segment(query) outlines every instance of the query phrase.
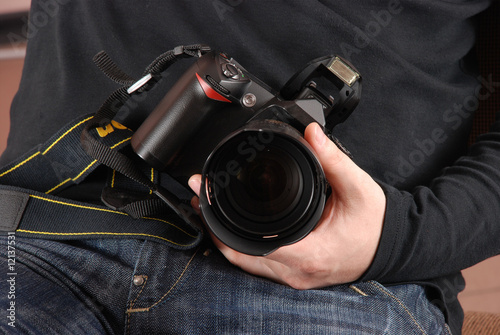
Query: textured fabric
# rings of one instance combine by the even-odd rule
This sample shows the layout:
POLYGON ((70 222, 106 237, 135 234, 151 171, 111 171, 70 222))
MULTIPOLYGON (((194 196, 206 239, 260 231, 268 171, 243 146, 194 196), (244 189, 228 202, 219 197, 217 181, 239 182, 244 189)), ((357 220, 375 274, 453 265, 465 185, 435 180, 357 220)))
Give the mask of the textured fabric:
MULTIPOLYGON (((140 77, 143 67, 164 51, 181 44, 206 43, 231 55, 256 76, 278 90, 294 72, 313 58, 336 53, 350 60, 363 75, 364 85, 361 103, 345 123, 335 129, 335 134, 353 155, 355 162, 372 175, 386 190, 388 203, 382 238, 376 259, 364 278, 385 283, 418 282, 426 285, 429 300, 447 312, 448 321, 457 334, 460 328, 461 314, 456 295, 464 286, 458 271, 498 252, 500 165, 499 159, 500 125, 494 125, 491 132, 479 138, 466 157, 467 143, 473 113, 480 99, 499 86, 493 78, 479 76, 473 58, 476 16, 488 7, 491 1, 454 1, 392 0, 385 3, 357 0, 346 3, 335 1, 139 1, 71 1, 41 0, 33 2, 28 48, 21 86, 12 106, 9 144, 0 161, 5 164, 44 141, 70 120, 97 110, 102 102, 117 86, 102 75, 92 63, 92 56, 105 49, 119 66, 134 77, 140 77)), ((177 73, 173 70, 164 76, 163 86, 148 94, 147 99, 132 101, 121 111, 121 120, 131 128, 137 127, 172 83, 177 73)), ((79 191, 85 188, 83 184, 64 194, 96 200, 96 193, 79 191)))
MULTIPOLYGON (((450 334, 440 310, 428 301, 423 287, 416 285, 385 287, 373 281, 351 285, 343 285, 317 290, 300 291, 249 275, 229 265, 222 255, 210 246, 184 251, 166 248, 156 243, 133 240, 84 241, 67 244, 44 240, 28 240, 17 236, 15 274, 11 283, 15 298, 9 300, 6 294, 0 296, 1 306, 8 306, 10 301, 15 303, 12 314, 3 307, 1 313, 0 332, 8 334, 191 334, 402 334, 450 334)), ((5 267, 5 247, 0 252, 0 265, 5 267)), ((5 246, 6 238, 0 237, 0 244, 5 246)))

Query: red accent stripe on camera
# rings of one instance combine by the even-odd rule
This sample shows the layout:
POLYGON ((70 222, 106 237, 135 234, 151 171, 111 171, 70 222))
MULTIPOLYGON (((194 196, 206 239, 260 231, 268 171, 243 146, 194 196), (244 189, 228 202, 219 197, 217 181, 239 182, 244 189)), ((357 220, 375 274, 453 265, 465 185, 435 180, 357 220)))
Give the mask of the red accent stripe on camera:
POLYGON ((232 102, 220 94, 216 91, 196 73, 196 76, 206 96, 211 99, 214 100, 225 102, 230 102, 228 103, 232 102))

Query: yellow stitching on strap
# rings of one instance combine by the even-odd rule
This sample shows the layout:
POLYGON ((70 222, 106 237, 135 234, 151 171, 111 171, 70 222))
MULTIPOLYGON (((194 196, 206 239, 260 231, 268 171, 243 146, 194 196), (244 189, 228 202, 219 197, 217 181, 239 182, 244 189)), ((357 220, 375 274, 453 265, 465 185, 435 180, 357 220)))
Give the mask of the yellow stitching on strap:
POLYGON ((190 237, 196 238, 196 236, 192 235, 189 233, 180 228, 173 224, 165 220, 159 219, 160 218, 143 217, 143 219, 151 220, 155 221, 159 221, 167 224, 179 230, 190 237))
POLYGON ((71 180, 75 181, 79 178, 91 167, 98 161, 96 160, 95 160, 90 164, 75 177, 71 180))
MULTIPOLYGON (((52 143, 43 153, 39 151, 35 153, 31 156, 26 159, 10 169, 0 174, 0 177, 2 177, 22 166, 35 157, 40 154, 45 155, 48 151, 52 149, 55 144, 56 144, 69 133, 83 123, 93 118, 93 116, 79 122, 79 123, 75 125, 63 134, 52 143)), ((123 140, 117 143, 111 147, 113 149, 123 143, 130 140, 132 138, 130 137, 128 138, 123 140)), ((76 177, 72 179, 75 180, 79 178, 90 166, 88 166, 85 170, 76 177)))
POLYGON ((69 178, 57 185, 45 193, 48 194, 49 194, 66 183, 72 180, 73 181, 75 181, 91 167, 98 161, 95 160, 90 164, 74 178, 69 178))
POLYGON ((188 247, 196 243, 186 244, 180 244, 159 236, 149 234, 139 233, 123 233, 101 232, 94 232, 72 233, 61 233, 51 232, 35 231, 19 229, 15 231, 18 232, 33 234, 49 235, 64 236, 75 236, 96 235, 100 235, 123 236, 133 236, 137 237, 140 236, 147 237, 151 237, 163 240, 178 246, 188 247))
POLYGON ((125 142, 130 140, 132 138, 130 137, 128 138, 127 138, 121 141, 110 147, 112 149, 113 149, 125 142))
MULTIPOLYGON (((75 181, 78 179, 89 169, 98 161, 96 160, 95 160, 92 162, 76 176, 74 178, 70 178, 57 185, 45 193, 48 194, 52 192, 69 181, 71 181, 69 180, 75 181)), ((130 137, 128 138, 123 140, 117 143, 110 148, 113 149, 125 142, 130 140, 132 138, 130 137)))
MULTIPOLYGON (((40 200, 68 206, 83 209, 87 209, 92 210, 112 213, 117 214, 128 216, 129 215, 123 212, 108 209, 95 207, 79 205, 51 199, 49 199, 34 195, 29 196, 40 200)), ((164 220, 157 218, 146 217, 142 218, 145 219, 162 222, 167 224, 177 229, 183 233, 189 236, 189 237, 196 238, 196 236, 190 234, 182 229, 171 223, 165 220, 164 220)))
POLYGON ((34 154, 18 164, 10 169, 6 171, 1 174, 0 173, 0 177, 2 177, 7 174, 18 168, 26 163, 41 153, 39 152, 38 152, 34 154))
POLYGON ((56 189, 63 185, 69 181, 73 179, 69 178, 67 179, 54 187, 46 192, 44 193, 49 194, 52 192, 56 189))
MULTIPOLYGON (((98 161, 96 160, 95 160, 90 164, 76 176, 71 180, 75 181, 78 179, 89 169, 98 161)), ((113 149, 120 145, 121 144, 130 140, 132 138, 130 137, 128 138, 123 140, 117 143, 111 147, 109 148, 113 149)))
POLYGON ((50 149, 51 151, 52 147, 65 137, 65 136, 83 123, 93 118, 93 116, 90 117, 85 119, 81 121, 72 127, 58 138, 41 154, 45 155, 50 149))
POLYGON ((98 211, 113 213, 123 215, 128 215, 125 213, 121 212, 107 209, 81 205, 73 204, 65 202, 49 199, 38 196, 32 195, 29 196, 40 200, 54 203, 68 206, 77 208, 93 210, 98 211))

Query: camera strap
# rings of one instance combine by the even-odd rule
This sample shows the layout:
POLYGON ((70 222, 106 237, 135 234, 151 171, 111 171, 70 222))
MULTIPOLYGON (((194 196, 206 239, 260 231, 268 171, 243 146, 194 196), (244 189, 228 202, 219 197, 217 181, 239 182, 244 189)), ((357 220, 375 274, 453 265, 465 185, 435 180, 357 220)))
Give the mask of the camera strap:
POLYGON ((179 59, 189 57, 198 57, 211 50, 207 45, 180 46, 157 57, 146 69, 142 78, 136 81, 120 69, 103 51, 93 58, 99 68, 113 80, 123 85, 109 96, 96 113, 78 119, 64 127, 47 142, 0 170, 0 233, 12 232, 37 238, 60 239, 105 238, 139 238, 156 240, 177 248, 187 248, 195 245, 203 238, 199 218, 189 205, 183 202, 173 193, 162 186, 152 175, 157 174, 138 159, 133 159, 134 155, 126 155, 133 132, 112 119, 131 96, 147 91, 156 84, 162 72, 179 59), (114 177, 117 173, 146 188, 149 192, 131 194, 113 187, 107 187, 103 192, 103 200, 108 207, 69 200, 52 195, 84 179, 99 166, 107 166, 114 177), (145 170, 152 171, 148 176, 145 170))

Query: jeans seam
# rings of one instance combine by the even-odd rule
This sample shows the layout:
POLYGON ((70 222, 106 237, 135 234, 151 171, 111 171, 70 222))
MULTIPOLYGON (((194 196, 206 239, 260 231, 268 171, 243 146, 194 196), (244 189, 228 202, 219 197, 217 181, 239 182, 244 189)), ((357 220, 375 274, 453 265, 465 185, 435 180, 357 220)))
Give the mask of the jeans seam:
POLYGON ((408 315, 411 319, 413 322, 422 333, 423 334, 427 335, 427 333, 419 323, 413 314, 403 302, 393 294, 385 289, 379 284, 375 282, 371 281, 367 284, 369 284, 373 286, 382 293, 395 301, 408 315))
POLYGON ((365 296, 369 296, 369 295, 353 284, 352 284, 348 287, 357 293, 361 295, 367 297, 365 296))
POLYGON ((129 334, 130 332, 130 324, 131 312, 129 312, 129 309, 133 307, 133 306, 137 300, 138 300, 144 289, 146 285, 148 278, 148 276, 144 275, 143 276, 144 280, 145 279, 143 284, 135 299, 129 304, 129 308, 126 312, 127 317, 126 320, 126 334, 129 334))
MULTIPOLYGON (((136 297, 129 305, 129 309, 131 309, 135 303, 139 298, 143 291, 147 283, 148 277, 147 275, 146 275, 141 276, 145 279, 143 285, 142 283, 141 288, 136 297)), ((127 311, 128 313, 128 310, 127 311)))
POLYGON ((129 307, 126 311, 126 313, 130 315, 132 313, 142 312, 146 312, 150 310, 159 304, 168 296, 181 280, 194 259, 199 249, 197 249, 191 257, 181 273, 177 279, 173 284, 168 290, 160 299, 150 306, 142 308, 133 308, 135 303, 143 291, 144 288, 146 284, 146 281, 143 285, 143 287, 134 300, 130 303, 129 307))

